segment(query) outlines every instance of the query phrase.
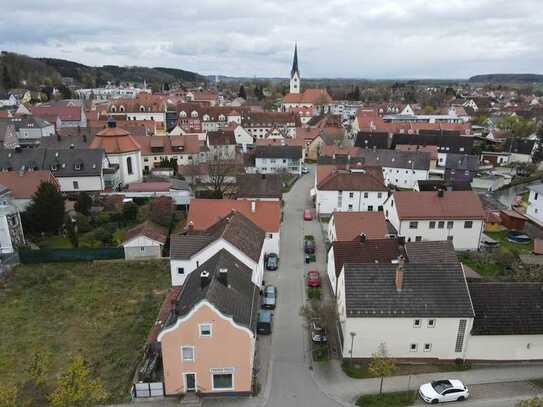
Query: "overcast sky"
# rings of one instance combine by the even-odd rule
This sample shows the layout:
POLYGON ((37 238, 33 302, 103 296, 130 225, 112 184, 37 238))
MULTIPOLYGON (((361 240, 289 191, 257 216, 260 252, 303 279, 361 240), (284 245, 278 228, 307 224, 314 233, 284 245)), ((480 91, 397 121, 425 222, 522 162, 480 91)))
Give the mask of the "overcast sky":
POLYGON ((218 0, 20 0, 14 1, 0 0, 0 49, 36 56, 64 58, 92 65, 110 64, 177 67, 205 74, 221 74, 237 76, 285 77, 289 75, 294 42, 298 41, 300 70, 302 77, 409 78, 462 78, 481 73, 513 72, 518 73, 543 73, 543 0, 218 0))

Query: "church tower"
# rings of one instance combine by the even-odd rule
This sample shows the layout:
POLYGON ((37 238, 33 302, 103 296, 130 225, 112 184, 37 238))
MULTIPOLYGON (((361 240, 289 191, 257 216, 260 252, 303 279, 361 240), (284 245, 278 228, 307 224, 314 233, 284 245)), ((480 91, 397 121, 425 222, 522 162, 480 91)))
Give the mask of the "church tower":
POLYGON ((295 44, 295 48, 294 52, 293 63, 291 71, 290 84, 290 93, 293 94, 298 94, 300 93, 301 81, 300 75, 298 67, 297 44, 295 44))

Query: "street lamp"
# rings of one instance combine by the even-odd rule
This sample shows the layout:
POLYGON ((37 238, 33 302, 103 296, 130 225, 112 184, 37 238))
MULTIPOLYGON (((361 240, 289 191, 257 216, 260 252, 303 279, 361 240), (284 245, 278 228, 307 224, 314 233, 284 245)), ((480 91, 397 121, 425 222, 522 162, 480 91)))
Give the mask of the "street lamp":
POLYGON ((351 340, 350 358, 351 366, 353 363, 353 353, 354 339, 356 335, 356 332, 350 332, 351 340))

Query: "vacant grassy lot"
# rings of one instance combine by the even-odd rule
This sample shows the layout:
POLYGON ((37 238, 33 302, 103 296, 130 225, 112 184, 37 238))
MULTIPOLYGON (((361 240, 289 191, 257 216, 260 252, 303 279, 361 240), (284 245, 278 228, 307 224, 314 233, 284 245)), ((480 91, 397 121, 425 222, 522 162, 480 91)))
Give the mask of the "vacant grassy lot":
POLYGON ((0 376, 4 384, 8 383, 17 384, 25 399, 33 398, 32 394, 24 394, 28 377, 26 369, 32 356, 32 349, 43 349, 51 355, 51 365, 48 375, 47 390, 51 390, 58 375, 76 354, 82 354, 103 382, 113 401, 126 399, 134 369, 141 356, 149 328, 153 323, 170 284, 169 272, 166 261, 130 262, 116 261, 89 263, 57 263, 17 266, 5 280, 0 280, 0 376))

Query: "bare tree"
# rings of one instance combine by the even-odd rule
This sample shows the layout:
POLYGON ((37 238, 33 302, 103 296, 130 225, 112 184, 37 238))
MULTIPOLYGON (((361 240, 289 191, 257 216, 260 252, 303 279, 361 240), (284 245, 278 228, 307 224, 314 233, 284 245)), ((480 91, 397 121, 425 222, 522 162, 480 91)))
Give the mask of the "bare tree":
POLYGON ((311 300, 306 304, 302 306, 300 310, 300 314, 304 319, 307 325, 309 326, 312 320, 318 319, 323 326, 332 327, 336 322, 338 318, 337 307, 335 303, 331 301, 320 302, 319 300, 311 300))
POLYGON ((224 195, 228 195, 232 193, 237 182, 232 182, 232 178, 240 175, 243 171, 243 167, 242 162, 235 158, 231 159, 220 154, 218 154, 207 162, 208 174, 213 194, 217 198, 222 199, 224 195))

